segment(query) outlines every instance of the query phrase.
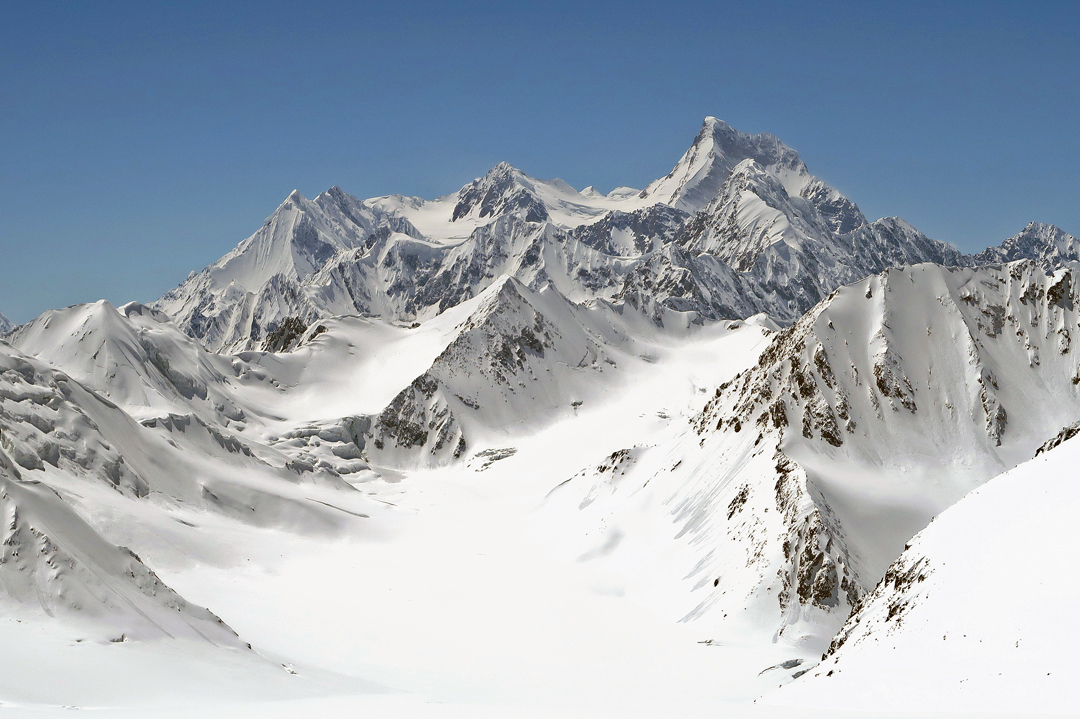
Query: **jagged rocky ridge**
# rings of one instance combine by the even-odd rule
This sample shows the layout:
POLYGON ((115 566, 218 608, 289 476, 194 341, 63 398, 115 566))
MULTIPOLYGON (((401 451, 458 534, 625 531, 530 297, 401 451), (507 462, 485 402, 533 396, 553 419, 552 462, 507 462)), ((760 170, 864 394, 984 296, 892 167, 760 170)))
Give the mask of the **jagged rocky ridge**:
POLYGON ((575 399, 589 395, 595 385, 617 381, 618 360, 634 345, 630 332, 617 311, 605 304, 587 307, 569 301, 551 284, 538 291, 532 290, 510 276, 481 292, 447 334, 441 350, 426 369, 402 388, 379 414, 347 417, 311 427, 304 444, 295 432, 282 437, 299 453, 312 452, 330 436, 348 437, 358 457, 384 467, 436 466, 453 462, 471 454, 475 437, 515 426, 532 430, 565 414, 575 399))
MULTIPOLYGON (((965 257, 948 244, 930 240, 897 217, 868 223, 856 205, 809 172, 796 153, 773 136, 744 134, 713 118, 707 118, 693 144, 668 175, 640 192, 621 187, 606 195, 577 191, 560 180, 537 180, 504 163, 453 194, 432 201, 395 195, 361 201, 334 187, 310 201, 294 191, 258 231, 229 254, 160 299, 154 306, 175 318, 180 328, 217 352, 267 347, 268 337, 333 315, 360 314, 408 323, 422 321, 479 294, 499 278, 510 274, 534 290, 551 282, 573 302, 599 298, 628 303, 662 324, 668 311, 693 312, 698 319, 737 318, 763 312, 784 323, 794 320, 835 288, 887 268, 928 261, 951 265, 1000 261, 996 256, 965 257)), ((1031 242, 1019 242, 1002 256, 1032 255, 1038 251, 1031 242)))
POLYGON ((1009 262, 1021 259, 1030 259, 1036 261, 1043 270, 1049 272, 1070 262, 1080 261, 1080 240, 1053 225, 1031 222, 1021 232, 1006 240, 999 246, 989 248, 973 256, 972 260, 974 264, 989 264, 1009 262))
POLYGON ((875 586, 907 541, 938 513, 993 476, 1032 456, 1046 438, 1080 414, 1080 361, 1071 340, 1080 327, 1074 271, 1066 267, 1047 276, 1033 260, 983 268, 952 268, 929 264, 888 271, 840 289, 773 338, 754 365, 720 387, 686 427, 651 448, 631 448, 560 486, 548 501, 582 520, 587 547, 599 537, 621 536, 637 523, 647 489, 659 495, 677 539, 691 549, 677 578, 699 597, 684 618, 704 617, 725 627, 745 612, 771 612, 780 635, 824 645, 865 594, 875 586))

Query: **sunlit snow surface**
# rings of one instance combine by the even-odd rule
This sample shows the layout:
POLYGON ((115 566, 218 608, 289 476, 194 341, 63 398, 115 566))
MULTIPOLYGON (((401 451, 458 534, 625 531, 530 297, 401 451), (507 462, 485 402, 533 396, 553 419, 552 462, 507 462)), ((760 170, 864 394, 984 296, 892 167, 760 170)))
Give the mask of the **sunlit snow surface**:
MULTIPOLYGON (((713 389, 753 363, 775 334, 758 324, 727 324, 638 339, 634 356, 620 356, 621 373, 538 431, 488 429, 468 460, 448 468, 361 474, 352 500, 298 488, 298 494, 363 510, 364 518, 348 515, 338 533, 258 528, 211 511, 125 498, 109 488, 48 471, 46 476, 113 543, 133 547, 165 583, 189 601, 210 608, 254 648, 253 652, 173 640, 112 643, 94 639, 72 624, 12 609, 1 616, 0 700, 7 716, 50 716, 79 706, 100 716, 258 716, 543 717, 790 716, 794 704, 800 716, 889 716, 906 708, 995 709, 990 703, 967 705, 921 652, 941 652, 927 641, 916 607, 897 640, 909 648, 901 661, 876 647, 850 649, 872 657, 864 666, 841 655, 841 670, 863 672, 836 693, 815 668, 821 649, 767 638, 776 627, 752 617, 724 633, 722 622, 679 622, 689 602, 662 573, 695 558, 691 547, 670 541, 675 526, 653 510, 620 515, 627 542, 614 554, 601 541, 591 554, 578 554, 574 528, 553 503, 561 483, 621 447, 651 447, 679 435, 713 389), (907 690, 909 680, 916 693, 944 691, 944 704, 881 700, 907 690), (805 667, 813 673, 775 693, 805 667)), ((342 318, 319 342, 286 355, 262 355, 253 368, 274 362, 284 390, 259 382, 235 388, 241 404, 257 408, 277 396, 278 420, 244 430, 248 434, 382 406, 392 390, 441 352, 455 319, 443 323, 407 330, 342 318), (368 347, 391 347, 389 359, 368 347), (376 370, 389 385, 369 380, 376 370)), ((1001 641, 993 607, 1019 605, 1037 581, 1057 583, 1064 599, 1071 575, 1016 566, 1035 551, 1065 551, 1069 543, 1021 538, 1022 516, 984 530, 994 538, 958 550, 946 541, 941 552, 988 552, 986 568, 954 576, 939 571, 945 622, 969 605, 965 582, 983 572, 978 595, 995 597, 956 625, 1001 641)), ((1001 495, 1000 512, 1021 502, 991 484, 941 517, 912 547, 938 561, 929 539, 946 531, 975 534, 963 521, 964 507, 1001 495)), ((1025 472, 1068 471, 1069 444, 995 482, 1022 490, 1025 472)), ((966 655, 934 660, 984 684, 996 662, 966 655)), ((1069 657, 1063 653, 1040 663, 1063 678, 1046 686, 1063 694, 1069 657)), ((1047 483, 1039 503, 1064 507, 1066 483, 1047 483)), ((1046 640, 1041 627, 1017 627, 1017 639, 1046 640)), ((1031 665, 1017 659, 1013 671, 1030 673, 1031 665)))
MULTIPOLYGON (((560 421, 531 436, 514 429, 484 438, 493 448, 511 444, 518 452, 479 471, 480 464, 398 474, 358 485, 380 510, 355 520, 345 533, 330 539, 306 538, 300 533, 254 528, 218 515, 126 500, 111 490, 55 477, 58 486, 74 491, 110 540, 136 548, 163 580, 189 600, 212 608, 262 656, 164 643, 89 644, 64 624, 12 617, 0 624, 8 648, 27 644, 27 650, 4 653, 18 664, 0 674, 0 697, 13 708, 44 704, 95 707, 150 707, 199 712, 235 715, 231 702, 275 699, 270 705, 246 709, 256 715, 363 710, 406 716, 520 715, 662 715, 676 707, 705 712, 719 700, 750 700, 774 681, 759 671, 801 654, 783 645, 752 649, 699 643, 711 638, 692 626, 677 624, 623 576, 593 572, 587 564, 552 557, 544 537, 551 529, 537 512, 549 491, 584 465, 601 460, 609 447, 644 443, 697 406, 703 391, 730 377, 760 351, 770 334, 756 325, 702 329, 692 339, 657 341, 616 386, 602 387, 560 421), (46 668, 63 682, 28 681, 25 673, 46 668)), ((344 402, 340 385, 298 384, 297 412, 328 412, 326 403, 344 402)), ((372 329, 359 322, 343 331, 357 347, 372 329)), ((418 331, 405 347, 420 353, 428 340, 418 331)), ((360 406, 369 400, 360 384, 351 399, 360 406)), ((355 367, 370 367, 372 358, 356 353, 355 367)), ((304 360, 285 354, 283 362, 304 360)))
POLYGON ((1078 711, 1075 689, 1080 662, 1075 650, 1074 613, 1078 585, 1072 548, 1080 499, 1077 468, 1080 457, 1080 440, 1073 439, 993 479, 945 511, 915 538, 895 565, 894 572, 844 628, 842 646, 807 677, 767 699, 774 704, 822 706, 857 711, 992 713, 1075 715, 1078 711))

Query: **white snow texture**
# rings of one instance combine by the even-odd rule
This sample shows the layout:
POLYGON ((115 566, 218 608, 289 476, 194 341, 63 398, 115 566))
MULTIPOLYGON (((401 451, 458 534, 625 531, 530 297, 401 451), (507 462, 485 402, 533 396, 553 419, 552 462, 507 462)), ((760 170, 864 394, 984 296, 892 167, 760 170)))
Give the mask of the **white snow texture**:
POLYGON ((856 204, 810 173, 795 151, 770 134, 748 135, 711 116, 671 172, 642 189, 576 190, 561 180, 537 180, 504 163, 455 192, 433 200, 395 195, 360 200, 334 187, 310 200, 294 190, 254 234, 153 304, 102 302, 49 311, 16 328, 0 314, 0 635, 6 650, 0 673, 0 708, 35 718, 77 707, 117 716, 705 716, 873 716, 1071 713, 1075 634, 1067 617, 1078 583, 1069 567, 1080 413, 1080 239, 1038 222, 975 256, 928 238, 899 217, 867 221, 856 204))

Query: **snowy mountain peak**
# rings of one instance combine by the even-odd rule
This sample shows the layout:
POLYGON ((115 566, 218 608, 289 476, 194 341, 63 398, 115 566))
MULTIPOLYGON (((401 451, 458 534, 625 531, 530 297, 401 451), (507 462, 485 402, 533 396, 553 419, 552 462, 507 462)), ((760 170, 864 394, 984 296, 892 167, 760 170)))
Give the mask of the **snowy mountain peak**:
POLYGON ((733 169, 742 161, 751 158, 779 174, 792 194, 797 194, 811 178, 796 152, 782 143, 773 135, 766 133, 751 135, 736 130, 727 123, 714 117, 706 117, 692 145, 668 175, 652 183, 641 193, 641 197, 669 204, 689 212, 695 212, 703 208, 717 195, 733 169))
POLYGON ((485 175, 462 188, 458 194, 459 200, 453 211, 451 220, 455 222, 469 216, 474 216, 481 219, 504 214, 515 214, 530 222, 541 222, 548 219, 548 213, 543 203, 537 196, 533 189, 533 184, 526 175, 505 162, 500 162, 485 175))
POLYGON ((10 332, 13 328, 12 323, 0 312, 0 336, 3 336, 10 332))
POLYGON ((978 264, 991 264, 1009 262, 1020 259, 1034 259, 1044 270, 1049 271, 1061 264, 1080 260, 1080 240, 1053 225, 1034 222, 1030 222, 1021 232, 1006 240, 1000 246, 989 248, 973 257, 978 264))

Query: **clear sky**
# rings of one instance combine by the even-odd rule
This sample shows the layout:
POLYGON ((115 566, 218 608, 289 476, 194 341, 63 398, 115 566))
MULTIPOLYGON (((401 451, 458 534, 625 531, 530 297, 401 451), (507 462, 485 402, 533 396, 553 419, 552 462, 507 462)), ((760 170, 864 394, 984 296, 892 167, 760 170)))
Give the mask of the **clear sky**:
POLYGON ((900 215, 929 235, 972 251, 996 243, 1037 219, 1080 233, 1080 2, 736 2, 508 3, 318 2, 29 3, 0 0, 0 310, 22 322, 48 308, 105 298, 117 303, 156 298, 251 234, 294 187, 309 198, 335 184, 360 197, 399 193, 433 197, 451 192, 503 159, 536 177, 561 177, 576 187, 642 186, 669 170, 691 142, 705 115, 716 115, 745 132, 771 131, 800 153, 812 172, 839 188, 872 216, 900 215))

